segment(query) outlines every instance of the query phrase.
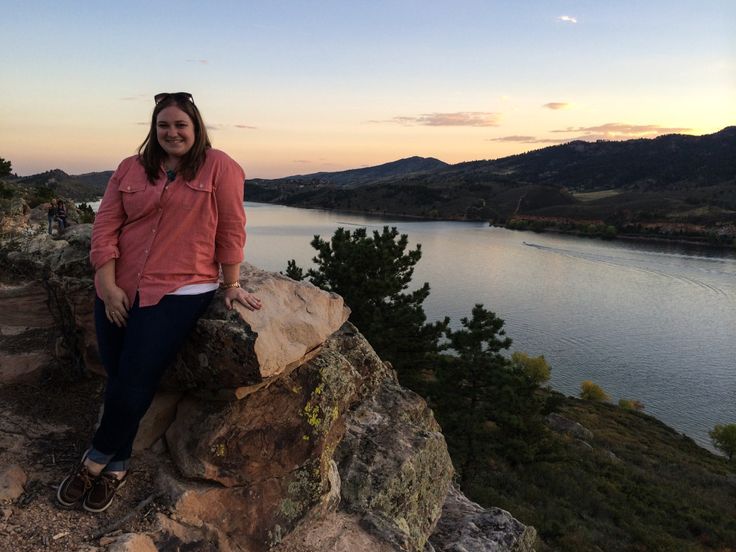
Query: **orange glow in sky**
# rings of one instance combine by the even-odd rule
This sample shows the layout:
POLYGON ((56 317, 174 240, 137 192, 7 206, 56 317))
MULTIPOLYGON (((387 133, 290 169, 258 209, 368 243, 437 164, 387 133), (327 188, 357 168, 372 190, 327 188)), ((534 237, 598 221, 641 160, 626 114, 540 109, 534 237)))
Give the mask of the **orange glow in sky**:
POLYGON ((461 0, 457 3, 379 0, 369 3, 328 1, 313 5, 294 0, 279 2, 223 2, 216 9, 199 3, 159 2, 98 3, 93 11, 87 3, 46 1, 13 4, 9 7, 0 70, 4 80, 0 117, 0 157, 11 160, 15 171, 23 175, 58 168, 74 174, 115 168, 121 159, 133 153, 145 137, 155 92, 185 90, 192 93, 209 127, 213 144, 238 159, 250 177, 273 177, 367 166, 415 155, 436 157, 450 163, 501 157, 575 139, 624 139, 672 133, 705 134, 730 125, 736 98, 736 48, 732 30, 736 17, 736 2, 626 2, 581 4, 573 14, 567 2, 503 3, 461 0))

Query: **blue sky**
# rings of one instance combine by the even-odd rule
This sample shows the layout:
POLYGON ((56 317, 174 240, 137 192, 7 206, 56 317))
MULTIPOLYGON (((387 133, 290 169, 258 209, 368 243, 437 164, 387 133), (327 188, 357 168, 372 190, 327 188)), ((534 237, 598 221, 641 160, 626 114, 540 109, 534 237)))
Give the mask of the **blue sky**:
POLYGON ((133 153, 144 137, 155 92, 191 91, 210 128, 213 144, 235 157, 251 176, 272 177, 377 164, 412 155, 434 156, 449 162, 504 156, 572 139, 651 137, 671 131, 702 135, 732 124, 736 100, 736 1, 561 2, 551 1, 393 1, 92 2, 0 1, 5 20, 0 68, 4 83, 0 108, 0 156, 11 160, 17 173, 27 174, 57 167, 72 173, 114 168, 122 158, 133 153))

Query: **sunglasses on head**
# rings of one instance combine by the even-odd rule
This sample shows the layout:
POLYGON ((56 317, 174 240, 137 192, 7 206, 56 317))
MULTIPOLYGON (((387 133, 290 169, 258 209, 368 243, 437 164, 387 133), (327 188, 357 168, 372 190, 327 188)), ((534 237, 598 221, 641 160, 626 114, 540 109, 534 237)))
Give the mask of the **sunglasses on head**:
POLYGON ((174 93, 160 93, 155 95, 154 98, 155 103, 157 104, 164 100, 171 98, 180 101, 190 101, 194 104, 193 97, 190 93, 184 92, 178 92, 174 93))

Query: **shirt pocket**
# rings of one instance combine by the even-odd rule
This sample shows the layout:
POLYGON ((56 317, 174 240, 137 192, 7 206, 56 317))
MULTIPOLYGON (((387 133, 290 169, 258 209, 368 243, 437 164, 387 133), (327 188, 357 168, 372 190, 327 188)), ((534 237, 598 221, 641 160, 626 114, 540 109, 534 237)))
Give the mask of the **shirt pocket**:
POLYGON ((181 191, 185 192, 182 197, 181 206, 186 209, 196 209, 209 207, 209 202, 213 192, 212 182, 195 180, 185 182, 185 188, 181 191))
POLYGON ((146 195, 147 181, 143 180, 129 179, 123 179, 118 186, 118 191, 120 192, 124 210, 128 218, 137 218, 144 213, 146 203, 146 195))

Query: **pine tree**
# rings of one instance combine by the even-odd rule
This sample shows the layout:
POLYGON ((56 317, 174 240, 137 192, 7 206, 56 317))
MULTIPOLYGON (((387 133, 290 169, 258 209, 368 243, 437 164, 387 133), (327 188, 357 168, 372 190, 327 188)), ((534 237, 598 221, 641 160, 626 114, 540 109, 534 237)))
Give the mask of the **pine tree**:
MULTIPOLYGON (((424 373, 430 368, 438 349, 438 341, 448 324, 448 319, 428 325, 422 304, 431 291, 428 283, 412 291, 407 291, 416 265, 421 258, 421 245, 407 252, 408 236, 399 234, 396 228, 385 226, 381 232, 373 231, 370 236, 364 227, 351 231, 339 227, 329 242, 316 235, 310 244, 318 253, 313 259, 316 267, 308 270, 305 274, 314 285, 341 295, 352 310, 350 319, 366 337, 380 356, 393 364, 404 383, 418 391, 423 385, 424 373)), ((299 275, 304 272, 291 260, 287 268, 287 275, 299 275)))
POLYGON ((8 176, 11 174, 12 170, 12 165, 10 161, 3 158, 0 158, 0 177, 8 176))
POLYGON ((501 353, 513 343, 503 331, 504 321, 479 303, 472 309, 472 318, 462 318, 462 329, 445 331, 448 341, 446 347, 454 351, 456 356, 446 356, 439 366, 436 389, 432 395, 438 417, 442 426, 456 466, 460 474, 462 484, 467 484, 478 467, 486 463, 490 455, 495 453, 514 463, 530 461, 541 443, 544 430, 541 417, 543 402, 537 395, 538 383, 526 375, 521 367, 512 363, 501 353))

